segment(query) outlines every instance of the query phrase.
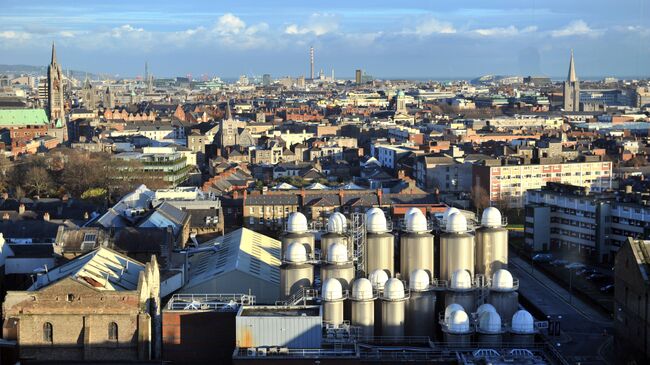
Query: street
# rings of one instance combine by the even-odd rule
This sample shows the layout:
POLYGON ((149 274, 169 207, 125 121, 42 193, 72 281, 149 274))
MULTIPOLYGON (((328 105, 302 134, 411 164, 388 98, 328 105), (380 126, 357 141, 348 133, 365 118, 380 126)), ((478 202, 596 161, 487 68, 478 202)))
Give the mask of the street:
POLYGON ((519 293, 533 303, 543 312, 554 317, 561 316, 561 323, 562 335, 554 340, 558 349, 570 363, 581 364, 612 364, 611 350, 613 327, 613 321, 599 311, 575 296, 574 295, 569 303, 569 291, 549 278, 538 270, 531 270, 531 265, 510 249, 509 268, 514 276, 520 280, 519 293))

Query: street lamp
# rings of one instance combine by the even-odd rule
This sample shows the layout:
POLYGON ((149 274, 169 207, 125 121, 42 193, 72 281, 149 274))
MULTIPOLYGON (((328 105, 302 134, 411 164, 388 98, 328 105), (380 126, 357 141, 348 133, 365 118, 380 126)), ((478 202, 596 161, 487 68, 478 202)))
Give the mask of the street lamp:
POLYGON ((569 268, 570 277, 569 278, 569 304, 572 304, 572 280, 573 268, 569 268))

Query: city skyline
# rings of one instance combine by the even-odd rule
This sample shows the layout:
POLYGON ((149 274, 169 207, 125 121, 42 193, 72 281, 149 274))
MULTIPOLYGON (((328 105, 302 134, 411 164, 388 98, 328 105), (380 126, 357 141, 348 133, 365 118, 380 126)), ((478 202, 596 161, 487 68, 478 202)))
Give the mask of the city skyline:
POLYGON ((469 78, 487 74, 512 75, 545 75, 555 78, 565 75, 569 51, 574 48, 582 79, 604 76, 643 77, 650 74, 650 63, 644 61, 650 56, 650 23, 647 19, 648 5, 641 0, 632 0, 615 4, 604 1, 563 3, 556 0, 544 3, 503 1, 491 2, 466 1, 461 4, 411 2, 375 2, 370 10, 368 4, 350 4, 336 1, 312 6, 292 1, 275 2, 271 5, 251 2, 225 2, 217 4, 197 1, 190 11, 187 6, 141 2, 136 5, 120 1, 106 5, 94 2, 72 7, 37 1, 27 5, 13 1, 3 1, 4 14, 0 16, 0 64, 45 65, 51 43, 56 42, 62 68, 124 76, 143 75, 144 61, 149 61, 150 74, 162 77, 190 74, 235 77, 242 74, 301 75, 310 76, 309 48, 314 46, 315 74, 322 69, 328 76, 333 68, 338 76, 350 78, 359 67, 380 78, 469 78))

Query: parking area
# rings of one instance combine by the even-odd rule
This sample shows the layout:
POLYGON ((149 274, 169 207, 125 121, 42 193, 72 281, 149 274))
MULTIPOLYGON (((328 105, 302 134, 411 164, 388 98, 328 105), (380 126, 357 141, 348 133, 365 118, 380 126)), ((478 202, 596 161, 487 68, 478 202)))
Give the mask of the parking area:
POLYGON ((573 296, 576 296, 595 305, 604 313, 609 315, 613 312, 614 278, 614 271, 606 265, 594 264, 578 253, 565 251, 557 252, 531 253, 525 250, 517 238, 511 237, 511 247, 536 270, 541 271, 557 282, 567 288, 573 296))

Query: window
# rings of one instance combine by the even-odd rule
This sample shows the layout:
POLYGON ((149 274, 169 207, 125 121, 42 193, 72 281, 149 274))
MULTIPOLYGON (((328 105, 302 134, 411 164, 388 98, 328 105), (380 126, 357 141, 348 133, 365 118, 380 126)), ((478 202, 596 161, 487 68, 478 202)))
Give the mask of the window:
POLYGON ((43 326, 43 340, 44 342, 53 343, 53 327, 51 323, 49 322, 45 322, 43 326))
POLYGON ((118 325, 114 322, 110 322, 108 326, 108 339, 110 340, 117 341, 118 339, 118 325))

